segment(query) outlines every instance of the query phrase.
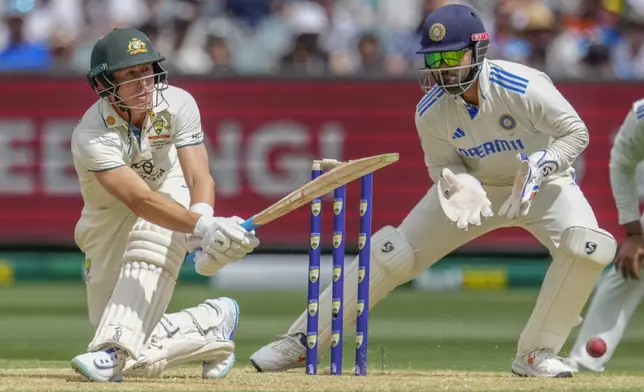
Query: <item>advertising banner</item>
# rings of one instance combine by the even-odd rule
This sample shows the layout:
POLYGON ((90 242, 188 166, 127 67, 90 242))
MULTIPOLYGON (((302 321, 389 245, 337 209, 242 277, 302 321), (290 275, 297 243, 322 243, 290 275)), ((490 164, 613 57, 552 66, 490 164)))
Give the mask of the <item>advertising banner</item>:
MULTIPOLYGON (((171 83, 192 93, 199 104, 216 187, 216 215, 249 217, 309 180, 311 160, 321 158, 350 159, 389 152, 400 152, 400 162, 375 173, 374 181, 374 209, 373 232, 387 224, 397 225, 431 186, 414 124, 415 107, 422 94, 414 81, 353 81, 349 80, 293 81, 266 79, 188 79, 172 78, 171 83)), ((73 231, 82 203, 69 149, 72 131, 79 119, 97 98, 82 77, 63 79, 31 77, 0 77, 0 178, 0 243, 34 245, 73 245, 73 231)), ((596 212, 602 226, 620 238, 608 177, 608 160, 614 134, 642 89, 642 84, 561 84, 557 86, 573 104, 590 129, 591 144, 576 165, 579 183, 596 212)), ((309 208, 304 207, 261 229, 262 249, 305 250, 308 245, 309 208)), ((528 233, 519 229, 502 229, 476 240, 468 249, 502 251, 542 249, 528 233)), ((357 182, 347 187, 347 232, 349 248, 358 244, 359 186, 357 182)), ((331 244, 331 203, 324 203, 322 245, 331 244)))

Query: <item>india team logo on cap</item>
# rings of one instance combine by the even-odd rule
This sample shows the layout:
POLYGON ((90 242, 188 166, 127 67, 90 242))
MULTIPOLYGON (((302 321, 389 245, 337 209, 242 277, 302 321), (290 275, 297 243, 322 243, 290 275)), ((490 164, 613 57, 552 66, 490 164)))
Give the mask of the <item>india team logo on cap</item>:
POLYGON ((446 33, 446 29, 444 25, 440 23, 435 23, 430 27, 429 32, 429 37, 432 41, 436 41, 436 42, 440 41, 445 37, 446 33))

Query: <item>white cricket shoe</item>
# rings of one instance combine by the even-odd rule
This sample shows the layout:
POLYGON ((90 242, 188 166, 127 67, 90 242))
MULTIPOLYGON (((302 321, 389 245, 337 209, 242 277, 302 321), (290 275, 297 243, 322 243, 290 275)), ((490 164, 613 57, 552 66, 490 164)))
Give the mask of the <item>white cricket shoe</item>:
POLYGON ((221 378, 226 376, 232 368, 235 362, 233 337, 239 321, 239 308, 237 302, 232 298, 225 298, 210 299, 194 308, 185 309, 179 312, 164 317, 151 338, 149 344, 138 361, 129 359, 124 373, 129 376, 142 377, 157 377, 167 369, 193 362, 202 362, 202 378, 221 378), (208 319, 194 316, 192 312, 199 312, 209 308, 218 310, 215 318, 208 319))
POLYGON ((291 369, 305 366, 306 352, 306 335, 302 333, 294 333, 296 334, 284 335, 280 339, 261 348, 252 355, 250 359, 251 365, 259 372, 281 372, 291 369))
POLYGON ((119 348, 111 348, 105 350, 87 353, 76 356, 71 362, 71 366, 76 372, 93 382, 118 382, 122 381, 123 374, 123 370, 125 366, 128 355, 125 351, 119 348))
POLYGON ((573 374, 573 369, 564 363, 563 359, 553 354, 548 349, 539 349, 522 356, 517 356, 512 363, 511 368, 512 372, 517 375, 527 377, 571 378, 573 374))
MULTIPOLYGON (((214 331, 217 338, 233 341, 235 331, 238 326, 239 320, 239 307, 236 301, 230 298, 219 298, 220 303, 218 304, 221 309, 228 313, 228 316, 225 318, 223 323, 214 331)), ((233 352, 224 361, 204 361, 202 365, 202 377, 208 379, 216 379, 225 377, 231 370, 235 363, 235 353, 233 352)))
POLYGON ((572 356, 570 357, 562 358, 563 362, 573 370, 573 372, 583 372, 587 371, 598 372, 600 373, 605 371, 604 367, 600 365, 599 367, 595 365, 592 361, 588 361, 583 358, 572 356))

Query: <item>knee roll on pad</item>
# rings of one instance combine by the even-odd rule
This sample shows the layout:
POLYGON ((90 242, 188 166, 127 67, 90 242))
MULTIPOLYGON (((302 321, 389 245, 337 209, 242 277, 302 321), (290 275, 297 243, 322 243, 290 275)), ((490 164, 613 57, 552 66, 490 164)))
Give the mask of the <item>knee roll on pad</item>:
POLYGON ((146 221, 145 219, 138 218, 130 233, 128 246, 125 253, 125 261, 142 261, 159 266, 163 268, 176 278, 187 253, 187 244, 186 235, 182 233, 177 233, 146 221))
POLYGON ((564 253, 576 258, 597 264, 603 268, 613 261, 617 250, 617 244, 615 238, 609 233, 602 229, 592 229, 576 226, 567 229, 562 233, 559 247, 556 253, 564 253))
POLYGON ((388 272, 393 279, 408 279, 413 272, 415 262, 413 250, 408 242, 400 233, 397 229, 391 226, 385 226, 373 235, 371 241, 371 261, 372 265, 375 263, 388 272))
POLYGON ((601 229, 574 226, 567 229, 562 233, 560 244, 554 255, 553 260, 546 274, 534 309, 526 326, 519 339, 518 354, 524 355, 536 349, 545 348, 556 354, 560 351, 571 331, 578 322, 580 314, 603 270, 615 257, 617 245, 613 236, 601 229))

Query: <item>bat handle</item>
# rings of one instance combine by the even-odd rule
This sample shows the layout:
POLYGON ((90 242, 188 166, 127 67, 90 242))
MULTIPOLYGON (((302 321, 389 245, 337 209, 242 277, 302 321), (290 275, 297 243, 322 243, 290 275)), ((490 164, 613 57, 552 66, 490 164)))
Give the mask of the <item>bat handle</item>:
POLYGON ((250 231, 254 230, 260 227, 261 225, 255 223, 254 221, 254 217, 251 217, 242 223, 241 225, 245 230, 250 231))

